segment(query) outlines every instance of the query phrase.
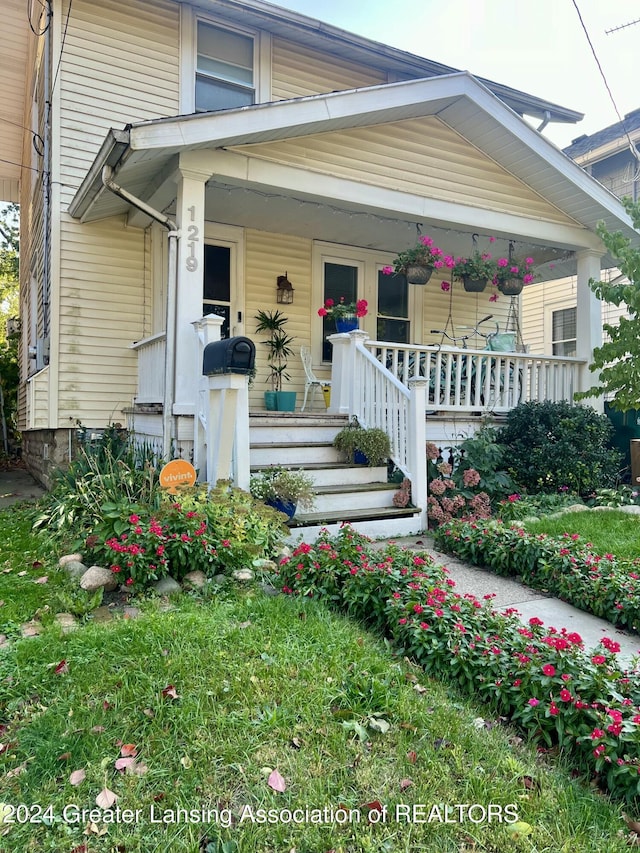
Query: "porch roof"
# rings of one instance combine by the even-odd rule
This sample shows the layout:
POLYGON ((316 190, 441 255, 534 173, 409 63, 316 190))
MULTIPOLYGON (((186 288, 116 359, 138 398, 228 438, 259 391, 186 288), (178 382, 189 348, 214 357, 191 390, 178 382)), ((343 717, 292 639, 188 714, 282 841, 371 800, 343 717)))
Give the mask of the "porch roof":
MULTIPOLYGON (((127 212, 128 204, 104 188, 101 171, 106 164, 113 168, 115 181, 137 196, 156 205, 170 203, 178 155, 199 150, 219 151, 225 148, 292 138, 327 132, 382 124, 426 116, 436 116, 576 222, 571 234, 558 237, 556 245, 565 249, 601 246, 594 234, 597 222, 604 221, 609 230, 620 230, 635 242, 640 239, 620 201, 499 99, 472 75, 463 72, 441 77, 407 81, 216 112, 147 121, 109 133, 70 206, 70 215, 88 222, 127 212)), ((406 221, 412 217, 401 201, 380 200, 376 209, 376 194, 368 193, 367 210, 406 221)))

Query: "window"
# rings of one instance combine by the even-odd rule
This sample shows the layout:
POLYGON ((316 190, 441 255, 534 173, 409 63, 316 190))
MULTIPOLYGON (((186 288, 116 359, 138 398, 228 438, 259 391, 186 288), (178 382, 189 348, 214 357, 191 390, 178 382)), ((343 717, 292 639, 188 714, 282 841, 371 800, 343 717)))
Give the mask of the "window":
POLYGON ((552 312, 552 351, 553 355, 572 357, 576 357, 576 313, 577 309, 573 307, 552 312))
POLYGON ((224 321, 221 330, 221 337, 225 339, 230 337, 231 291, 231 251, 228 247, 213 245, 204 245, 203 305, 203 316, 213 314, 223 317, 224 321))
POLYGON ((376 332, 377 340, 401 343, 408 343, 410 339, 409 302, 408 284, 405 276, 397 275, 386 275, 379 270, 378 280, 377 328, 376 332))
POLYGON ((253 104, 255 100, 254 77, 254 43, 252 38, 239 33, 223 29, 198 20, 197 29, 197 55, 195 89, 195 111, 200 112, 233 108, 253 104))
MULTIPOLYGON (((325 262, 324 267, 324 287, 323 304, 329 297, 337 303, 343 296, 346 303, 355 303, 358 298, 358 267, 339 263, 325 262)), ((324 317, 323 322, 323 330, 322 361, 331 361, 332 353, 332 344, 325 339, 336 332, 334 319, 324 317)))

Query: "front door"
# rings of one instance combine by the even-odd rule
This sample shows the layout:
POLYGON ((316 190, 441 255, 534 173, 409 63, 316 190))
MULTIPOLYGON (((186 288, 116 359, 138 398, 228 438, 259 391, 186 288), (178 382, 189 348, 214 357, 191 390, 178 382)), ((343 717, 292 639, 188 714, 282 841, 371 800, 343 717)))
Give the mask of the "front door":
POLYGON ((239 270, 239 242, 216 238, 215 236, 207 234, 205 241, 202 304, 202 316, 215 314, 223 318, 221 333, 222 339, 244 334, 244 305, 242 276, 239 270))

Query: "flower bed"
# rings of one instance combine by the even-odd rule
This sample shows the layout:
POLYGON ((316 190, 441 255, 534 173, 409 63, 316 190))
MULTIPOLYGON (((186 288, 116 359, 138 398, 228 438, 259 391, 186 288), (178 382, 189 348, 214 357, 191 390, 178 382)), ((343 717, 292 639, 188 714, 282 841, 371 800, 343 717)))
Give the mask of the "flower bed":
POLYGON ((617 560, 613 554, 598 555, 576 534, 555 537, 530 534, 520 527, 504 525, 500 522, 479 523, 455 521, 434 531, 435 541, 438 548, 476 565, 488 568, 500 575, 521 577, 528 586, 549 592, 583 610, 605 619, 614 624, 640 633, 640 567, 635 563, 617 560))
POLYGON ((317 596, 393 639, 400 647, 422 665, 427 673, 456 682, 462 689, 490 703, 495 712, 508 716, 534 743, 567 751, 582 770, 596 774, 600 783, 617 796, 632 798, 640 794, 640 672, 625 673, 617 666, 615 656, 620 646, 613 640, 604 637, 595 652, 586 655, 579 634, 547 628, 535 617, 525 627, 511 610, 501 614, 492 609, 490 595, 484 601, 454 592, 455 582, 430 557, 391 545, 381 552, 367 548, 367 540, 346 526, 336 538, 322 532, 314 546, 302 543, 280 563, 279 572, 284 593, 317 596))

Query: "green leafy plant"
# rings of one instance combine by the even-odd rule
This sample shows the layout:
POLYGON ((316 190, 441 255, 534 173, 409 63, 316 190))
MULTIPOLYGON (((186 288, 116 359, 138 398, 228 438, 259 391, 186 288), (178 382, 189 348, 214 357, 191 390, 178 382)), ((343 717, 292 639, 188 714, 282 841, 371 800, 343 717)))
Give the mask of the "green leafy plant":
POLYGON ((312 479, 301 470, 290 470, 277 466, 273 466, 251 476, 250 483, 250 492, 254 498, 265 502, 276 501, 293 504, 304 509, 312 508, 316 495, 312 479))
POLYGON ((287 372, 287 364, 286 359, 294 355, 292 347, 294 338, 286 333, 284 328, 289 319, 280 310, 272 311, 260 310, 255 317, 257 321, 256 332, 261 333, 266 332, 269 336, 268 340, 261 342, 268 349, 267 357, 270 373, 266 381, 271 381, 272 391, 282 391, 283 380, 289 380, 290 376, 287 372))
POLYGON ((338 432, 334 438, 333 446, 351 461, 355 452, 358 451, 367 457, 367 464, 372 468, 386 463, 391 453, 390 439, 385 431, 379 428, 363 428, 355 417, 349 424, 338 432))
POLYGON ((433 269, 444 265, 442 249, 434 245, 433 239, 426 235, 421 235, 415 245, 403 251, 398 253, 393 263, 393 267, 387 266, 382 269, 383 274, 389 275, 394 273, 399 274, 405 274, 408 266, 413 265, 418 265, 433 269))
POLYGON ((556 492, 563 489, 585 496, 600 488, 615 485, 620 462, 620 453, 610 446, 612 426, 608 418, 585 406, 573 406, 567 402, 527 402, 519 405, 508 413, 505 425, 498 431, 497 441, 505 447, 505 454, 509 461, 509 471, 519 488, 531 493, 544 492, 556 492))
POLYGON ((475 250, 472 255, 466 258, 460 257, 456 258, 452 267, 453 275, 456 280, 462 280, 466 277, 478 280, 493 280, 497 271, 497 265, 490 253, 475 250))

